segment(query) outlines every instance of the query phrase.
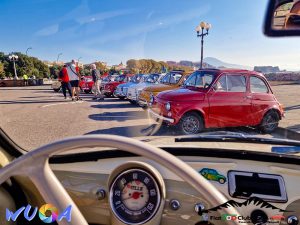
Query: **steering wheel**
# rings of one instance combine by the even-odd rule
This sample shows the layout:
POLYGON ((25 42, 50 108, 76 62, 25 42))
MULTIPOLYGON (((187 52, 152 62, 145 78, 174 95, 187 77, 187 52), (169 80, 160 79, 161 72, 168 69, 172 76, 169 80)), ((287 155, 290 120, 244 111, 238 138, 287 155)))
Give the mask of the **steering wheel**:
MULTIPOLYGON (((229 200, 223 194, 202 176, 187 164, 176 157, 160 149, 143 142, 129 138, 112 135, 89 135, 79 137, 69 138, 43 146, 24 155, 16 159, 0 170, 0 185, 13 176, 27 176, 34 184, 44 199, 46 203, 51 203, 56 206, 59 212, 62 212, 68 205, 72 205, 72 218, 70 223, 64 219, 58 222, 59 225, 87 225, 87 222, 67 192, 54 174, 49 165, 48 159, 55 154, 64 152, 80 148, 95 147, 108 147, 120 149, 152 160, 167 168, 173 172, 196 189, 199 193, 206 197, 206 200, 212 205, 219 205, 229 200)), ((229 214, 241 215, 233 208, 227 208, 223 210, 229 214)), ((235 220, 234 224, 239 224, 235 220)))

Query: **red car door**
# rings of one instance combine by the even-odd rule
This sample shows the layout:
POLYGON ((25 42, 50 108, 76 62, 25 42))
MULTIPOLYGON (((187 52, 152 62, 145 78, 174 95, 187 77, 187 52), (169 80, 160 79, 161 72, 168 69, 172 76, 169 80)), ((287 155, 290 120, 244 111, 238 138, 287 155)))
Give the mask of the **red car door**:
POLYGON ((251 115, 251 96, 249 95, 249 91, 247 87, 247 77, 243 75, 239 74, 224 74, 216 81, 211 89, 208 94, 209 106, 209 112, 208 127, 225 127, 242 126, 249 125, 249 118, 251 115))
POLYGON ((252 75, 250 78, 250 90, 252 97, 252 119, 254 123, 253 125, 256 125, 260 123, 266 111, 272 106, 276 103, 272 92, 264 79, 258 76, 252 75))

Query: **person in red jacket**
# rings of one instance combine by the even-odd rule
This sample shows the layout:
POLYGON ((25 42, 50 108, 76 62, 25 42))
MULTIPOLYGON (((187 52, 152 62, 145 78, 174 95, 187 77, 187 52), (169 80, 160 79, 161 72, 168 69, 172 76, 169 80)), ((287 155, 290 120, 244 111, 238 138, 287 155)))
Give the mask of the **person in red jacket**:
POLYGON ((66 99, 67 99, 66 92, 67 89, 71 98, 72 98, 72 94, 70 82, 67 70, 67 65, 64 65, 61 71, 60 70, 59 78, 61 81, 61 83, 63 94, 65 98, 66 99))

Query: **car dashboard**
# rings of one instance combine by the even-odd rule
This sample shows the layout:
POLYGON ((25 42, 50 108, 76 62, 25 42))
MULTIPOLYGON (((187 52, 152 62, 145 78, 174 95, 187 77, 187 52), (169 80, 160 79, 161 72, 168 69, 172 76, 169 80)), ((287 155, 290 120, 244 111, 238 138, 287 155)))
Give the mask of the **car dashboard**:
POLYGON ((250 160, 241 157, 240 159, 202 156, 178 156, 215 186, 229 200, 221 205, 210 205, 206 198, 205 193, 200 193, 171 171, 153 161, 142 157, 132 156, 128 157, 115 157, 83 162, 61 163, 52 163, 51 166, 58 178, 66 189, 85 217, 90 224, 183 224, 187 225, 204 224, 224 224, 228 222, 238 221, 238 223, 259 224, 288 224, 297 225, 300 217, 300 190, 298 186, 300 182, 300 174, 299 165, 293 164, 282 164, 278 162, 270 162, 250 160), (223 212, 225 207, 234 207, 241 215, 230 215, 223 212))

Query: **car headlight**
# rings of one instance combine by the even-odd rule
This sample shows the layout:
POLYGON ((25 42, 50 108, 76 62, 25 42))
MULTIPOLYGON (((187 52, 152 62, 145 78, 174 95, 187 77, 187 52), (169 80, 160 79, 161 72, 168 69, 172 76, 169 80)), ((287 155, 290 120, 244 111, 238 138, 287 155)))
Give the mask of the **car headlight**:
POLYGON ((152 94, 150 97, 150 103, 153 104, 154 102, 154 96, 152 94))
POLYGON ((168 101, 165 105, 166 110, 169 111, 171 110, 171 105, 168 101))

